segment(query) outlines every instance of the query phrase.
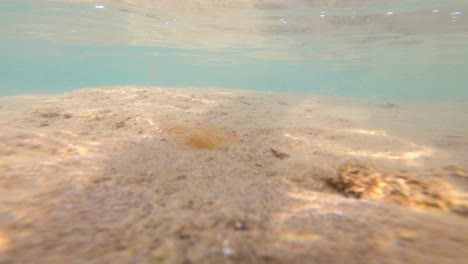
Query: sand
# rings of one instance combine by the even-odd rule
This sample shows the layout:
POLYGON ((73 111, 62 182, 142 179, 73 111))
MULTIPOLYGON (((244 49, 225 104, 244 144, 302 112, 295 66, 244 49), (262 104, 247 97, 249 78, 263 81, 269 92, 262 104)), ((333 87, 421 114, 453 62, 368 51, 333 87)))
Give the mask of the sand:
POLYGON ((467 188, 468 184, 468 115, 466 102, 378 102, 346 98, 201 88, 110 87, 79 90, 61 95, 0 97, 0 263, 461 263, 468 258, 467 188), (186 124, 199 126, 210 125, 237 136, 240 143, 219 147, 213 150, 193 148, 172 140, 169 127, 186 124))

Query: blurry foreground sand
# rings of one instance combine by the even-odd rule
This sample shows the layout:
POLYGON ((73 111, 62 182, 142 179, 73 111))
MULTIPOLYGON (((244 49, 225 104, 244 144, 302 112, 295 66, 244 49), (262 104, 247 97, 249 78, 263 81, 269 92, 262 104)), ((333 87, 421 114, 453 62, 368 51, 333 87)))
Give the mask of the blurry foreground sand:
POLYGON ((0 263, 379 263, 461 263, 468 258, 467 188, 468 184, 468 118, 466 102, 419 104, 400 103, 390 104, 346 99, 230 90, 118 87, 97 89, 86 89, 58 96, 0 97, 0 263), (187 124, 210 125, 238 136, 241 142, 211 150, 195 149, 171 140, 169 127, 187 124))

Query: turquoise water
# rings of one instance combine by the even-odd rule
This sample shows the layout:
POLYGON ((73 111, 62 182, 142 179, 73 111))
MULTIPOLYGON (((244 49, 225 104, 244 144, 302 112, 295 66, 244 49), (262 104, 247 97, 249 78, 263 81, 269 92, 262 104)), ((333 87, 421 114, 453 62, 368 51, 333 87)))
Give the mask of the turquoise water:
POLYGON ((0 96, 36 93, 59 93, 89 86, 131 85, 214 87, 352 96, 387 100, 396 99, 451 99, 468 98, 468 20, 464 11, 468 9, 467 1, 293 1, 145 1, 141 0, 125 1, 18 1, 4 0, 0 5, 1 40, 0 47, 0 96))

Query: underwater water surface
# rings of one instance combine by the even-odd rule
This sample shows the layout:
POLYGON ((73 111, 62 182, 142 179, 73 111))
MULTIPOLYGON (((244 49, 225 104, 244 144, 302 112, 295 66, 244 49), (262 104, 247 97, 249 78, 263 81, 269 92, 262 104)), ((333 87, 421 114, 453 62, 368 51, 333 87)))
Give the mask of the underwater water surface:
POLYGON ((0 44, 0 95, 59 93, 85 87, 121 85, 141 85, 175 87, 215 87, 361 97, 387 100, 394 99, 451 99, 468 97, 468 62, 468 20, 465 13, 468 5, 465 1, 372 1, 368 0, 352 1, 242 1, 209 1, 205 0, 169 1, 122 0, 118 1, 56 0, 6 0, 1 2, 0 17, 2 40, 0 44))

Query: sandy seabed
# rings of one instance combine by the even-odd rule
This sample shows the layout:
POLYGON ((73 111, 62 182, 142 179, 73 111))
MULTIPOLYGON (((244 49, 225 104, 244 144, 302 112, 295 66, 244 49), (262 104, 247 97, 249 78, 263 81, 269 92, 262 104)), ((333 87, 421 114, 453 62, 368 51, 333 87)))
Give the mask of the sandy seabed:
POLYGON ((0 97, 0 263, 462 263, 468 259, 467 187, 468 183, 468 107, 466 102, 422 103, 385 103, 345 98, 200 88, 110 87, 74 91, 61 95, 0 97), (168 128, 177 125, 213 126, 237 136, 241 142, 210 150, 193 148, 172 140, 168 128))

